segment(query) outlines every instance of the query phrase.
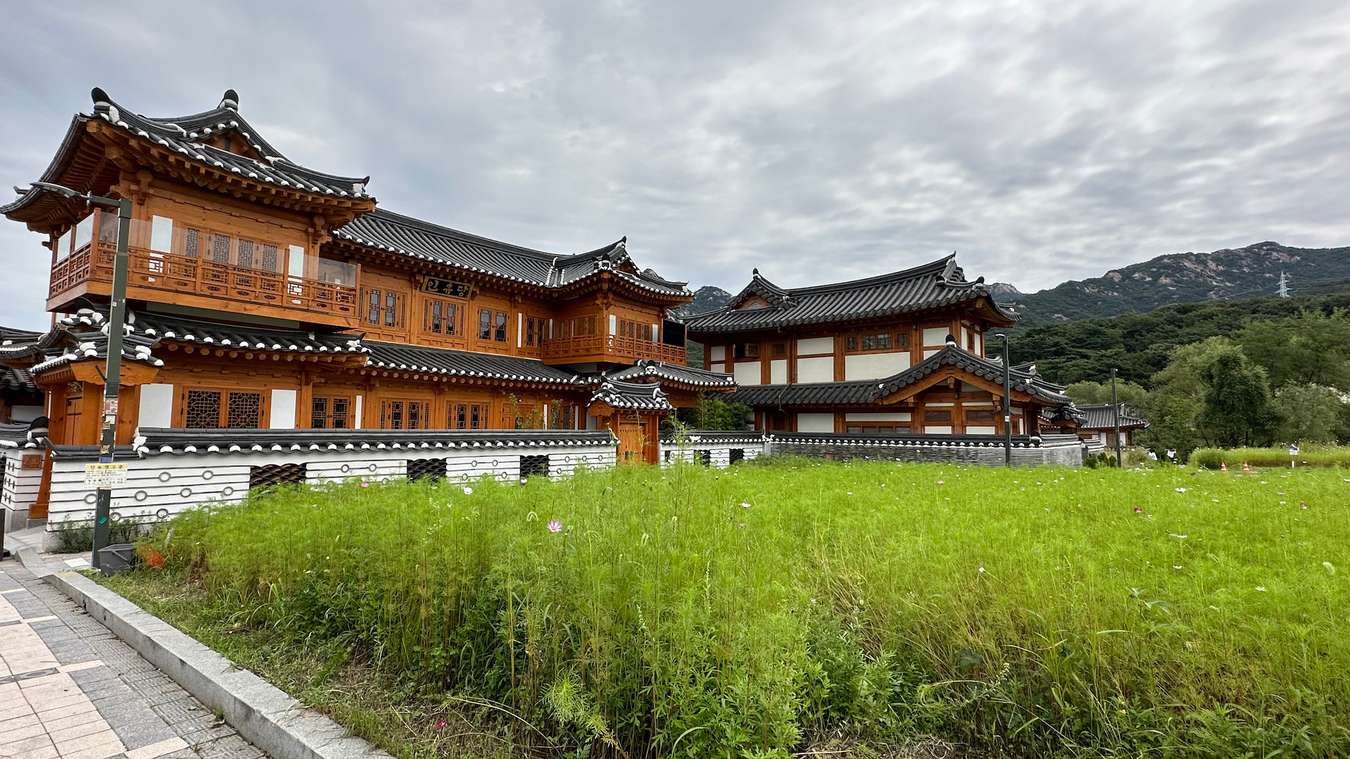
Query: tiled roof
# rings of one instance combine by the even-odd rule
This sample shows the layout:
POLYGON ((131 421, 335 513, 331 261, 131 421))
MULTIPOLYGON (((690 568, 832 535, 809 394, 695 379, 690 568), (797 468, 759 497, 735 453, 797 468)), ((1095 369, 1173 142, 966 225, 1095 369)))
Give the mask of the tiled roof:
POLYGON ((755 272, 751 282, 723 309, 691 318, 687 323, 688 332, 702 334, 738 332, 882 317, 984 299, 1011 323, 1014 317, 996 304, 983 283, 983 277, 969 283, 952 255, 914 268, 870 278, 802 288, 781 288, 755 272), (752 296, 757 296, 768 304, 737 308, 752 296))
POLYGON ((683 283, 665 280, 649 270, 637 273, 622 270, 620 266, 629 260, 625 239, 586 253, 567 256, 544 252, 479 236, 382 209, 376 209, 333 231, 336 238, 362 245, 467 271, 495 276, 540 287, 555 289, 570 286, 605 271, 611 271, 620 279, 646 291, 666 296, 685 297, 690 295, 683 283))
POLYGON ((142 456, 220 453, 244 454, 270 452, 334 451, 403 449, 410 450, 445 449, 514 449, 612 446, 615 440, 607 430, 416 430, 334 429, 313 430, 140 428, 132 444, 136 453, 142 456))
MULTIPOLYGON (((875 403, 883 397, 914 383, 945 367, 954 367, 969 374, 1001 384, 1003 375, 1002 364, 979 356, 950 344, 929 358, 906 370, 882 379, 847 382, 744 386, 725 396, 725 400, 758 407, 865 405, 875 403)), ((1014 391, 1026 393, 1050 405, 1058 406, 1071 404, 1062 387, 1049 382, 1033 372, 1014 368, 1011 373, 1011 386, 1014 391)))
POLYGON ((603 402, 615 408, 647 410, 670 411, 674 410, 660 386, 655 384, 635 383, 607 380, 599 388, 591 398, 589 403, 603 402))
MULTIPOLYGON (((88 122, 96 120, 148 141, 198 164, 272 186, 339 198, 371 199, 365 189, 370 177, 344 177, 317 171, 291 162, 264 140, 238 112, 238 97, 232 89, 226 92, 219 105, 207 111, 182 117, 149 117, 132 112, 114 101, 99 87, 90 93, 95 105, 91 114, 80 113, 75 116, 60 149, 42 177, 42 181, 56 181, 68 156, 84 133, 88 122), (230 130, 242 137, 263 159, 236 154, 205 144, 210 135, 230 130)), ((9 214, 53 194, 43 188, 22 191, 13 202, 0 207, 0 214, 9 214)))
MULTIPOLYGON (((1083 418, 1079 425, 1079 430, 1107 430, 1114 429, 1115 422, 1111 404, 1077 405, 1077 410, 1081 413, 1083 418)), ((1125 429, 1148 428, 1149 422, 1132 409, 1122 403, 1120 407, 1120 428, 1125 429)))
POLYGON ((577 385, 582 379, 574 373, 528 358, 368 341, 364 343, 369 353, 368 365, 376 368, 413 371, 451 376, 470 377, 542 383, 556 385, 577 385))
POLYGON ((731 375, 698 368, 664 363, 657 361, 644 359, 638 361, 632 366, 616 370, 605 375, 606 379, 626 381, 647 380, 663 380, 673 383, 702 388, 735 388, 735 382, 731 375))
MULTIPOLYGON (((358 334, 277 328, 256 325, 230 324, 203 319, 174 316, 150 312, 128 312, 125 327, 125 336, 135 335, 154 348, 163 340, 236 349, 305 353, 358 354, 366 352, 358 334)), ((72 329, 95 328, 106 332, 106 313, 83 308, 77 314, 60 316, 58 324, 72 329)))
POLYGON ((877 380, 825 383, 808 383, 773 385, 741 386, 733 392, 722 397, 722 400, 758 407, 832 406, 839 405, 864 405, 872 403, 879 395, 880 386, 877 380))
MULTIPOLYGON (((32 366, 29 371, 35 376, 61 367, 71 362, 89 359, 106 359, 108 355, 108 324, 105 314, 86 309, 74 315, 65 315, 59 318, 57 329, 42 338, 41 342, 52 347, 59 347, 60 352, 32 366)), ((163 361, 153 355, 151 349, 156 340, 140 336, 127 329, 124 333, 121 353, 124 361, 133 361, 157 367, 163 366, 163 361)))

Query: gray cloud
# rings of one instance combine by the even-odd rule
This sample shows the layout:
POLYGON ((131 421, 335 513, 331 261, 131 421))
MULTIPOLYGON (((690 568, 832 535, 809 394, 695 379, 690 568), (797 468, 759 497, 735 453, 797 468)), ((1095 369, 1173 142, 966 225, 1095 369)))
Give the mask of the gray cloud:
MULTIPOLYGON (((158 116, 212 107, 225 87, 238 88, 248 118, 291 158, 325 171, 372 175, 371 189, 384 206, 474 232, 560 252, 585 251, 627 234, 637 260, 670 276, 737 289, 754 265, 782 284, 796 285, 878 273, 958 251, 968 273, 1036 289, 1170 251, 1213 249, 1269 239, 1308 247, 1350 243, 1350 128, 1350 7, 1343 2, 1092 2, 986 3, 636 2, 566 3, 532 0, 518 3, 328 3, 320 11, 282 3, 205 4, 139 3, 132 12, 102 3, 29 3, 9 9, 2 44, 0 185, 27 183, 45 168, 73 111, 89 109, 88 89, 99 84, 125 105, 158 116)), ((35 235, 7 222, 0 229, 7 274, 0 282, 0 323, 41 328, 48 260, 35 235)))

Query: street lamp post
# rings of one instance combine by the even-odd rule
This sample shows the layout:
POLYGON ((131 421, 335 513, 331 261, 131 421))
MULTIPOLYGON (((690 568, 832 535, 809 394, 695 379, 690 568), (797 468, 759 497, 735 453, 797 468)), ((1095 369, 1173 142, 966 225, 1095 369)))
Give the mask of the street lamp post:
POLYGON ((1115 442, 1116 463, 1118 468, 1122 467, 1121 433, 1120 424, 1120 409, 1117 392, 1117 369, 1113 368, 1111 374, 1113 422, 1115 442))
POLYGON ((1002 341, 1003 347, 1002 361, 1003 365, 1003 421, 1005 449, 1005 467, 1011 467, 1012 463, 1011 397, 1010 366, 1010 339, 1006 333, 995 333, 993 337, 1002 341))
MULTIPOLYGON (((83 199, 86 203, 117 209, 118 231, 108 325, 108 336, 103 403, 100 410, 101 432, 99 447, 99 464, 113 464, 115 459, 115 436, 119 409, 120 375, 126 304, 125 299, 128 275, 129 244, 132 203, 130 199, 120 199, 79 192, 61 185, 45 182, 33 182, 34 186, 53 191, 70 198, 83 199)), ((101 486, 96 489, 96 500, 91 563, 94 568, 101 568, 100 550, 108 545, 110 537, 111 487, 101 486)))

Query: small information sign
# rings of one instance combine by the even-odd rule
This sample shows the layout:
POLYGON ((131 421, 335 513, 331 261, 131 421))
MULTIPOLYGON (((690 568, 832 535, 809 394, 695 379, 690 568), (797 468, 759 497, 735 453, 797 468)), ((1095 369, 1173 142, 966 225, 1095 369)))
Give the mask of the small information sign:
POLYGON ((126 485, 128 467, 126 463, 87 463, 85 467, 85 487, 96 489, 109 489, 126 485))

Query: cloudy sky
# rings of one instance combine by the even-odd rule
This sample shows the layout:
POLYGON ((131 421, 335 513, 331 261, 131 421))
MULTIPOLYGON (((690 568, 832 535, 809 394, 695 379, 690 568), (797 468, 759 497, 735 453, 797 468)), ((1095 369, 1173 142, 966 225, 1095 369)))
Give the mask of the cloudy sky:
MULTIPOLYGON (((424 3, 328 2, 306 11, 291 3, 90 3, 65 0, 10 5, 0 35, 0 196, 38 176, 54 153, 73 112, 90 109, 89 88, 102 85, 122 106, 150 115, 174 115, 212 108, 228 86, 240 91, 242 112, 280 151, 320 171, 373 177, 369 188, 385 207, 484 235, 557 252, 580 252, 627 235, 634 258, 667 276, 736 290, 755 267, 784 286, 878 274, 957 251, 967 272, 1034 290, 1164 253, 1232 247, 1268 239, 1308 247, 1350 245, 1350 4, 1342 0, 1231 1, 839 2, 662 1, 424 3)), ((42 327, 47 258, 35 235, 6 220, 0 224, 0 324, 42 327)))

